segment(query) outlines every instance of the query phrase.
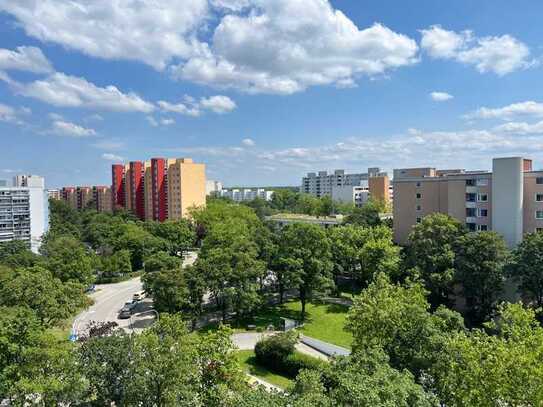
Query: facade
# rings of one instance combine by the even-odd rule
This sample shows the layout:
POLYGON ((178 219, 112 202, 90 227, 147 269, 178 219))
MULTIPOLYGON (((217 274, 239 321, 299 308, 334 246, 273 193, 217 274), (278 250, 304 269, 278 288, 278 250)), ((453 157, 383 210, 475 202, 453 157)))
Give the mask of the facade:
POLYGON ((100 212, 112 212, 112 207, 113 201, 112 199, 111 188, 107 186, 78 186, 76 187, 70 186, 68 187, 64 187, 60 190, 59 197, 63 200, 72 208, 76 210, 81 210, 89 208, 93 208, 100 212))
POLYGON ((92 186, 93 194, 93 200, 96 206, 96 210, 99 212, 104 212, 111 213, 113 209, 113 202, 112 197, 111 188, 107 186, 92 186))
POLYGON ((70 187, 72 186, 68 187, 63 187, 61 190, 61 197, 70 207, 74 209, 78 209, 78 201, 79 203, 76 187, 70 187))
POLYGON ((61 200, 61 191, 58 189, 49 189, 46 191, 49 199, 61 200))
POLYGON ((220 196, 219 194, 223 187, 222 183, 218 181, 211 180, 207 180, 206 183, 206 195, 208 196, 212 196, 212 195, 216 196, 220 196))
MULTIPOLYGON (((26 186, 0 187, 0 242, 15 240, 21 240, 27 243, 29 248, 34 252, 37 253, 41 244, 41 239, 48 227, 48 203, 45 191, 43 187, 44 183, 42 177, 31 176, 36 178, 26 185, 38 185, 36 186, 26 186), (34 182, 40 178, 41 182, 34 182)), ((20 183, 24 183, 22 178, 15 177, 14 182, 20 183)))
POLYGON ((45 189, 45 181, 43 177, 35 175, 25 174, 20 174, 22 175, 17 175, 13 177, 13 186, 18 187, 23 187, 38 188, 45 189))
POLYGON ((376 168, 368 168, 368 173, 345 174, 345 170, 335 170, 333 174, 328 174, 327 171, 321 171, 317 173, 308 173, 306 177, 303 178, 300 192, 313 195, 319 197, 332 194, 332 187, 353 186, 360 186, 363 181, 367 181, 370 176, 386 175, 386 173, 381 173, 380 168, 374 167, 376 168))
POLYGON ((220 191, 216 192, 216 196, 228 198, 236 202, 251 201, 257 198, 262 199, 269 202, 272 198, 274 191, 267 190, 260 188, 254 189, 248 188, 243 189, 221 189, 220 191))
POLYGON ((77 202, 77 209, 85 209, 90 206, 93 199, 93 189, 92 187, 84 186, 78 186, 77 188, 76 186, 77 202))
POLYGON ((139 218, 143 220, 153 220, 161 222, 170 219, 174 220, 188 216, 190 207, 205 206, 206 194, 205 164, 194 163, 191 158, 153 158, 146 162, 134 161, 123 166, 118 164, 112 166, 112 199, 114 207, 122 207, 132 212, 139 218))
POLYGON ((376 176, 371 176, 366 180, 361 180, 359 185, 352 185, 332 186, 331 197, 334 201, 346 203, 352 203, 358 207, 362 207, 370 198, 389 204, 392 200, 392 186, 391 186, 387 175, 378 175, 376 176))
POLYGON ((421 168, 394 170, 394 240, 400 244, 405 244, 412 227, 425 216, 436 212, 448 214, 465 224, 470 231, 483 231, 492 230, 502 235, 509 246, 513 247, 521 242, 524 234, 543 231, 543 171, 532 171, 532 161, 520 157, 494 158, 492 171, 438 170, 434 168, 421 168))

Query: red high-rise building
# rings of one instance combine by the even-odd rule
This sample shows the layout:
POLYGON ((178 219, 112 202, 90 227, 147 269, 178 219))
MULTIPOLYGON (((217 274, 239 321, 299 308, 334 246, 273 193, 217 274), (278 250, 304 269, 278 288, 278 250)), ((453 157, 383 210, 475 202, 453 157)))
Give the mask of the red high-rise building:
POLYGON ((145 218, 145 207, 144 184, 144 163, 140 161, 132 161, 129 165, 129 179, 124 182, 130 182, 130 188, 129 188, 131 196, 130 195, 131 208, 136 215, 139 219, 144 220, 145 218))
POLYGON ((167 200, 168 196, 167 179, 167 160, 163 158, 152 158, 151 161, 152 183, 152 200, 153 220, 162 222, 166 220, 168 216, 168 204, 167 200))
POLYGON ((112 167, 112 184, 111 191, 113 208, 121 208, 126 206, 125 198, 125 166, 121 164, 113 164, 112 167))

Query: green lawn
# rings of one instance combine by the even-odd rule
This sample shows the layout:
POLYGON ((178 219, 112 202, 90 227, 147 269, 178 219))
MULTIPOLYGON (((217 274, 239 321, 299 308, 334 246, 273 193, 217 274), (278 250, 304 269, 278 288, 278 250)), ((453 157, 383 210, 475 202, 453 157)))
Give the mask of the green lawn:
MULTIPOLYGON (((350 348, 353 339, 351 334, 343 330, 346 319, 348 307, 340 305, 330 304, 306 304, 306 320, 304 325, 299 331, 311 337, 318 339, 343 347, 350 348)), ((300 320, 301 312, 301 305, 299 301, 290 301, 281 306, 267 307, 259 311, 253 318, 239 322, 232 321, 231 325, 235 332, 246 331, 248 324, 254 324, 259 330, 263 330, 272 323, 276 327, 280 327, 281 317, 292 318, 290 319, 300 320)), ((203 329, 215 329, 211 326, 203 329)))
POLYGON ((237 351, 236 355, 244 371, 265 381, 276 386, 286 389, 292 387, 293 381, 287 377, 276 374, 261 366, 256 363, 256 359, 253 350, 244 350, 242 351, 237 351))

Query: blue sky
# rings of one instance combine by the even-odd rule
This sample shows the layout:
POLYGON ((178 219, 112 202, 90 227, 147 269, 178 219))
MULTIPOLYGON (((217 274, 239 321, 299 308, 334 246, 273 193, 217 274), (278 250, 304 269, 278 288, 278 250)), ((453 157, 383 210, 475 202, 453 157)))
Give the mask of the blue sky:
POLYGON ((0 6, 0 178, 10 178, 15 171, 45 175, 49 187, 110 183, 110 164, 121 161, 142 160, 157 156, 189 156, 208 165, 208 178, 220 180, 226 185, 298 185, 305 172, 338 168, 359 172, 373 165, 389 170, 399 167, 424 166, 488 169, 493 156, 526 155, 542 167, 543 127, 543 2, 532 1, 480 0, 437 1, 355 0, 127 0, 4 0, 0 6))

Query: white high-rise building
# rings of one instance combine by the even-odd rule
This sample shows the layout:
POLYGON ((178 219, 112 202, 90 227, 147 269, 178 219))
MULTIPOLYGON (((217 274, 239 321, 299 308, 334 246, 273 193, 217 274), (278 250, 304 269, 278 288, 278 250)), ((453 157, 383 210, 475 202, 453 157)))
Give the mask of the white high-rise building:
POLYGON ((25 241, 33 252, 37 253, 41 244, 42 237, 48 228, 48 203, 44 186, 44 181, 43 177, 32 175, 18 175, 13 179, 14 187, 0 187, 0 243, 13 240, 21 240, 25 241))
POLYGON ((321 197, 327 195, 331 195, 333 187, 354 186, 360 186, 365 181, 367 181, 371 177, 388 175, 384 172, 381 172, 380 168, 376 167, 369 168, 367 173, 346 174, 344 170, 339 169, 335 170, 333 174, 328 174, 327 171, 312 172, 307 174, 307 176, 302 178, 302 182, 300 192, 313 195, 317 197, 321 197))

